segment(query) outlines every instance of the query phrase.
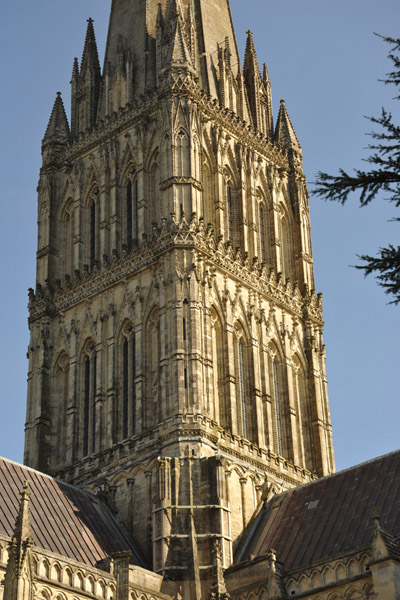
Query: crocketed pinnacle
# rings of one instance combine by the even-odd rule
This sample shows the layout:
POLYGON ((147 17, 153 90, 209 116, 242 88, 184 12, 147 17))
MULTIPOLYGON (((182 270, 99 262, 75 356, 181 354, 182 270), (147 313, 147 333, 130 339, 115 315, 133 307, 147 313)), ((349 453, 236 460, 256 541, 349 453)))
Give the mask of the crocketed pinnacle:
POLYGON ((256 51, 252 31, 248 29, 247 34, 247 38, 245 51, 244 62, 244 73, 251 73, 253 76, 257 74, 260 78, 260 71, 256 51))
POLYGON ((302 153, 301 147, 292 124, 287 110, 285 105, 285 101, 281 98, 281 102, 275 130, 275 141, 283 147, 287 149, 292 149, 302 153))
POLYGON ((69 125, 64 106, 61 96, 61 92, 57 92, 57 96, 53 108, 43 141, 43 145, 48 144, 67 144, 70 138, 70 132, 69 125))
POLYGON ((89 18, 88 23, 84 47, 81 64, 81 74, 84 74, 87 69, 91 70, 95 76, 100 76, 101 72, 96 40, 95 35, 93 23, 93 19, 89 18))
POLYGON ((17 543, 22 543, 31 538, 30 512, 29 501, 30 494, 28 482, 26 480, 25 482, 19 496, 21 497, 19 511, 14 528, 13 537, 17 543))
POLYGON ((79 62, 77 57, 74 58, 72 73, 72 79, 77 79, 79 76, 79 62))

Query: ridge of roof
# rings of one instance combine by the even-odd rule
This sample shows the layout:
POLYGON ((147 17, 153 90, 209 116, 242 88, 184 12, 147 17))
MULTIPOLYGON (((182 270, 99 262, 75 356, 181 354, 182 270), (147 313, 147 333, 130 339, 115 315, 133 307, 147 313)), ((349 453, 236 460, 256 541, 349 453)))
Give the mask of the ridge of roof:
MULTIPOLYGON (((398 518, 400 503, 400 449, 378 457, 272 496, 269 500, 265 501, 239 553, 235 558, 235 562, 245 561, 251 556, 261 556, 273 548, 277 550, 277 560, 282 563, 285 572, 322 560, 329 556, 363 547, 372 543, 373 527, 372 510, 375 506, 382 514, 384 527, 397 539, 400 534, 400 523, 398 518)), ((397 541, 392 543, 392 551, 396 553, 397 541)))
POLYGON ((400 449, 398 449, 379 456, 346 468, 335 472, 318 478, 314 480, 289 489, 287 489, 265 501, 266 505, 274 498, 281 497, 287 494, 292 493, 297 490, 304 489, 310 486, 318 484, 323 481, 330 479, 360 468, 382 460, 389 457, 400 453, 400 449))

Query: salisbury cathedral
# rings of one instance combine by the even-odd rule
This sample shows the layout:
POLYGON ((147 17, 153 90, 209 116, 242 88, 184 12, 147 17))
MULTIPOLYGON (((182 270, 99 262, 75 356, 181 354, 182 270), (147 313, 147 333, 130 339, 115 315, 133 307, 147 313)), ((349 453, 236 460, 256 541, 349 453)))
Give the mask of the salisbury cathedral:
POLYGON ((253 37, 249 30, 243 64, 238 52, 228 0, 113 0, 103 70, 99 62, 93 21, 89 18, 82 59, 73 61, 70 117, 58 93, 42 144, 43 161, 38 188, 38 238, 36 286, 29 291, 29 367, 24 466, 0 458, 0 599, 10 600, 282 600, 288 597, 321 600, 400 598, 400 451, 336 474, 326 380, 321 297, 315 295, 308 195, 302 165, 302 151, 283 99, 274 120, 268 69, 258 63, 253 37))

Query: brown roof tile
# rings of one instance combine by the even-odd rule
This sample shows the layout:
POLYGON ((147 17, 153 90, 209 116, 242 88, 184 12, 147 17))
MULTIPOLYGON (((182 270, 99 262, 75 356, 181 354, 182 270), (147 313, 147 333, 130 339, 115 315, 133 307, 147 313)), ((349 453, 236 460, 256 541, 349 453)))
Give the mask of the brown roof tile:
POLYGON ((370 544, 373 534, 372 509, 378 507, 381 526, 400 537, 400 450, 389 454, 288 491, 266 502, 257 518, 236 561, 249 560, 251 556, 260 556, 266 554, 272 547, 277 553, 277 559, 287 571, 370 544))
POLYGON ((44 474, 4 458, 0 458, 0 533, 11 537, 19 508, 20 492, 25 481, 29 483, 32 538, 36 546, 75 560, 85 564, 94 566, 97 562, 115 552, 126 550, 132 550, 132 562, 140 566, 146 566, 138 552, 113 513, 99 498, 77 487, 69 485, 44 474))

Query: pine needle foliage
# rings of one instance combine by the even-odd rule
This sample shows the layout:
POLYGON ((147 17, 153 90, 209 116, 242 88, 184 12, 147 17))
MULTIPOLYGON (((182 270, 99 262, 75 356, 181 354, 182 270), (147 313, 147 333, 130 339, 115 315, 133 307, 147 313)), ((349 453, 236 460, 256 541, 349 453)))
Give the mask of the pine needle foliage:
MULTIPOLYGON (((318 172, 313 194, 326 200, 337 201, 343 204, 347 201, 350 194, 356 192, 360 194, 359 199, 362 206, 369 204, 380 192, 385 193, 385 198, 393 203, 396 207, 400 207, 400 125, 395 123, 391 113, 382 107, 380 117, 368 117, 369 121, 378 127, 378 131, 369 132, 372 142, 367 146, 371 152, 370 156, 364 160, 371 168, 364 170, 356 169, 350 174, 340 168, 338 175, 333 176, 323 172, 318 172)), ((400 304, 400 246, 396 247, 390 245, 386 248, 381 248, 376 256, 363 255, 358 256, 364 264, 359 265, 355 268, 363 270, 365 275, 373 274, 384 291, 392 297, 391 303, 400 304)), ((400 90, 400 38, 396 39, 390 37, 378 36, 392 46, 388 56, 392 65, 392 69, 382 81, 386 84, 395 86, 400 90)), ((400 93, 394 98, 400 101, 400 93)), ((400 221, 398 216, 394 221, 400 221)))

